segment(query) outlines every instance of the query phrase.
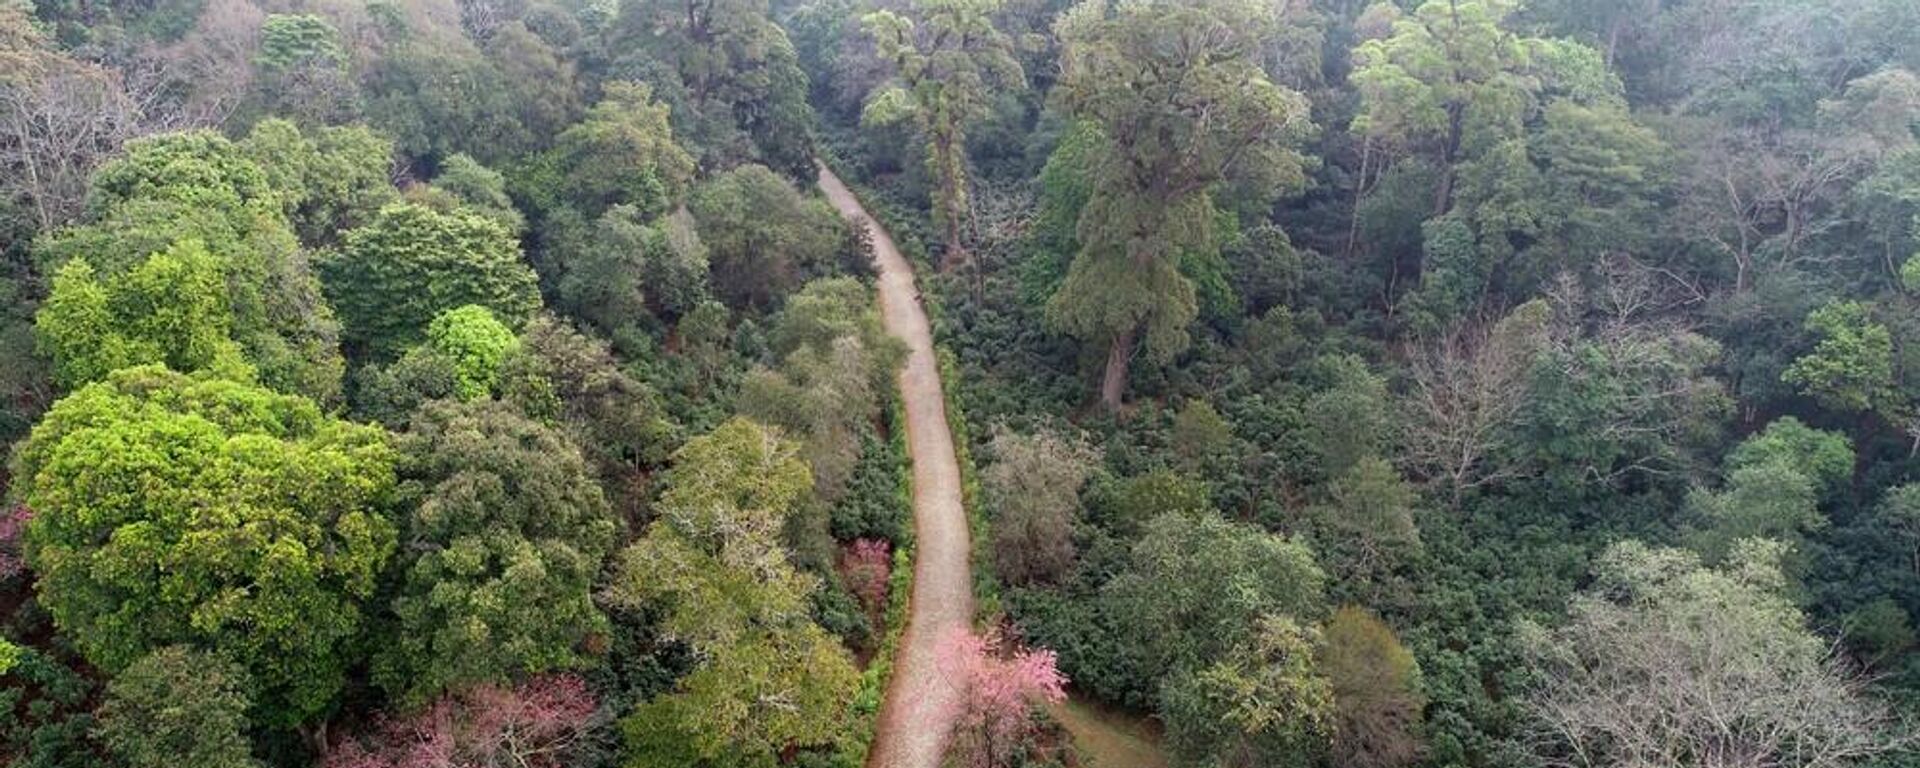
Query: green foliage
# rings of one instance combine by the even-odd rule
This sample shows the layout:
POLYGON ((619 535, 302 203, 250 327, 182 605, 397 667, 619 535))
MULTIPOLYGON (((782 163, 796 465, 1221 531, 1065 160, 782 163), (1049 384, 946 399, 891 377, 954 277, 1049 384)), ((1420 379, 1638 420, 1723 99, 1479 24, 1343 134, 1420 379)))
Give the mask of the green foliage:
POLYGON ((268 183, 280 197, 284 211, 302 242, 315 247, 335 243, 342 232, 368 222, 381 207, 399 197, 389 178, 394 152, 391 140, 363 126, 327 126, 304 132, 289 120, 270 119, 257 123, 237 148, 264 170, 268 183))
POLYGON ((429 189, 450 195, 456 203, 501 223, 508 231, 517 235, 526 229, 526 220, 507 193, 507 182, 503 175, 481 164, 464 154, 457 153, 444 160, 429 189))
POLYGON ((422 704, 446 689, 481 683, 502 683, 521 676, 585 664, 588 638, 607 632, 607 622, 591 600, 594 581, 614 543, 617 526, 589 464, 563 434, 524 417, 505 404, 485 401, 463 405, 441 400, 416 412, 397 445, 402 457, 398 471, 412 496, 402 532, 409 545, 396 562, 402 578, 392 604, 393 627, 374 660, 374 680, 396 697, 422 704))
POLYGON ((644 0, 622 4, 614 26, 620 71, 638 71, 673 108, 674 131, 685 136, 699 154, 702 168, 726 168, 757 161, 796 178, 811 177, 813 113, 808 103, 808 74, 799 69, 797 53, 785 30, 770 17, 766 0, 722 0, 689 4, 675 0, 644 0))
POLYGON ((1279 616, 1309 622, 1321 612, 1324 575, 1305 545, 1208 513, 1197 514, 1165 513, 1149 521, 1129 556, 1126 569, 1106 585, 1099 598, 1102 611, 1120 622, 1117 652, 1131 674, 1129 700, 1166 696, 1166 689, 1154 690, 1164 674, 1197 673, 1228 657, 1235 648, 1256 648, 1262 616, 1279 616))
POLYGON ((1160 711, 1167 724, 1168 749, 1185 765, 1255 764, 1265 766, 1302 765, 1333 726, 1334 692, 1326 679, 1316 670, 1315 649, 1320 641, 1318 632, 1281 615, 1260 618, 1256 631, 1222 658, 1200 670, 1177 673, 1164 684, 1160 711))
POLYGON ((54 360, 54 380, 70 389, 98 380, 115 370, 155 362, 180 371, 215 370, 251 379, 252 373, 229 334, 231 319, 221 265, 198 241, 183 241, 166 251, 153 254, 145 262, 104 286, 91 265, 81 257, 64 263, 54 279, 51 293, 35 317, 40 349, 54 360))
POLYGON ((896 83, 873 90, 861 118, 865 125, 882 125, 912 118, 927 146, 927 168, 937 180, 933 197, 935 216, 946 232, 949 264, 963 247, 959 237, 971 206, 967 168, 967 131, 987 115, 995 90, 1023 87, 1026 79, 1014 54, 1013 40, 996 26, 995 17, 1002 5, 1001 0, 919 0, 908 7, 908 17, 883 8, 860 19, 880 58, 892 68, 896 83))
POLYGON ((694 168, 692 159, 677 143, 668 119, 668 108, 654 100, 653 91, 645 84, 614 82, 604 85, 604 94, 581 121, 559 135, 552 153, 564 187, 554 191, 587 215, 596 215, 617 204, 633 205, 648 219, 666 212, 681 201, 694 168))
POLYGON ((668 636, 695 649, 704 662, 668 692, 643 705, 623 722, 634 765, 773 766, 787 749, 834 748, 852 738, 847 709, 860 678, 845 650, 808 619, 807 602, 816 580, 794 569, 781 544, 782 529, 808 493, 812 482, 797 445, 750 421, 737 418, 678 450, 656 508, 660 514, 637 543, 622 553, 609 596, 617 604, 656 611, 668 636))
POLYGON ((89 223, 49 233, 35 242, 35 254, 48 274, 71 259, 85 258, 103 283, 118 280, 156 254, 185 241, 198 241, 219 263, 227 288, 226 306, 232 314, 228 332, 268 387, 332 403, 338 397, 344 365, 338 348, 339 328, 285 218, 283 198, 264 171, 233 143, 210 131, 156 135, 129 143, 124 156, 99 168, 93 176, 89 223))
POLYGON ((346 56, 337 39, 337 32, 324 20, 312 14, 292 15, 274 14, 266 17, 261 26, 261 41, 256 63, 264 71, 277 74, 288 70, 315 65, 339 67, 345 64, 346 56))
POLYGON ((340 252, 327 254, 320 267, 328 293, 345 323, 344 338, 351 347, 374 359, 388 358, 424 339, 430 321, 442 312, 471 304, 485 307, 510 327, 523 326, 540 304, 534 274, 522 259, 514 237, 493 219, 467 212, 438 212, 416 204, 400 203, 383 207, 369 224, 346 233, 340 252))
POLYGON ((1163 361, 1187 347, 1187 328, 1197 314, 1192 282, 1179 269, 1178 255, 1188 249, 1213 248, 1211 186, 1230 177, 1258 178, 1276 192, 1300 185, 1305 161, 1293 148, 1310 129, 1304 97, 1268 80, 1251 53, 1279 20, 1272 7, 1240 0, 1210 0, 1198 3, 1110 3, 1091 0, 1064 14, 1056 28, 1064 48, 1057 96, 1073 117, 1098 124, 1107 141, 1094 174, 1093 188, 1076 226, 1081 249, 1048 305, 1048 321, 1065 333, 1111 349, 1101 397, 1110 408, 1119 405, 1137 335, 1148 358, 1163 361))
POLYGON ((816 280, 790 298, 768 334, 770 350, 779 362, 777 369, 755 369, 743 382, 735 404, 739 412, 803 438, 818 494, 830 503, 842 499, 861 450, 861 440, 879 416, 894 374, 905 354, 900 344, 882 330, 872 289, 851 277, 816 280))
MULTIPOLYGON (((96 723, 93 712, 100 685, 79 670, 84 664, 52 651, 16 645, 10 670, 0 676, 0 709, 13 715, 0 720, 0 756, 23 768, 88 768, 99 761, 98 747, 90 737, 96 723)), ((17 611, 13 619, 28 618, 38 610, 30 602, 17 611)))
POLYGON ((1393 439, 1396 427, 1387 404, 1390 400, 1384 380, 1370 370, 1366 363, 1355 355, 1317 359, 1311 363, 1316 375, 1326 382, 1322 390, 1307 400, 1304 408, 1320 458, 1320 469, 1330 476, 1346 473, 1365 457, 1379 454, 1393 439))
POLYGON ((848 265, 865 263, 865 254, 856 246, 851 230, 825 201, 804 196, 792 183, 764 167, 749 164, 717 175, 701 184, 688 204, 708 250, 716 294, 734 309, 769 309, 805 282, 845 270, 848 265))
POLYGON ((623 369, 605 342, 586 336, 565 323, 544 315, 530 323, 520 336, 520 353, 509 360, 503 376, 504 397, 517 403, 525 412, 559 420, 577 435, 575 441, 606 475, 619 476, 618 470, 653 466, 663 462, 679 440, 656 391, 623 369), (550 411, 536 404, 550 401, 550 411))
POLYGON ((1763 430, 1740 442, 1726 458, 1727 467, 1732 471, 1778 462, 1806 476, 1820 489, 1831 493, 1842 486, 1854 475, 1855 455, 1849 440, 1844 434, 1811 428, 1792 416, 1785 416, 1770 422, 1763 430))
POLYGON ((1854 301, 1840 301, 1827 304, 1808 315, 1805 328, 1820 339, 1814 349, 1796 360, 1782 374, 1781 378, 1828 407, 1845 411, 1869 411, 1891 407, 1894 395, 1891 335, 1886 326, 1873 320, 1869 305, 1854 301))
POLYGON ((490 393, 497 385, 503 365, 508 356, 517 350, 519 342, 510 329, 496 319, 493 313, 485 307, 470 304, 443 312, 434 318, 427 328, 427 346, 452 365, 455 377, 455 392, 462 400, 470 400, 490 393))
POLYGON ((1094 518, 1114 534, 1131 539, 1152 519, 1163 513, 1177 513, 1199 516, 1213 509, 1209 484, 1201 478, 1168 470, 1157 470, 1126 478, 1096 490, 1092 495, 1094 518))
POLYGON ((58 626, 97 668, 116 673, 156 648, 179 643, 217 653, 243 666, 253 682, 249 692, 264 725, 292 726, 325 711, 342 686, 362 622, 362 609, 396 543, 393 525, 380 513, 394 485, 393 452, 382 431, 328 418, 309 400, 230 381, 144 367, 120 370, 56 403, 13 458, 21 497, 36 512, 26 534, 28 562, 39 577, 38 594, 58 626))
POLYGON ((244 671, 214 655, 180 646, 157 649, 121 671, 111 682, 99 713, 100 738, 109 753, 128 768, 162 768, 185 764, 210 768, 250 768, 255 765, 246 736, 248 699, 246 692, 248 685, 244 671))

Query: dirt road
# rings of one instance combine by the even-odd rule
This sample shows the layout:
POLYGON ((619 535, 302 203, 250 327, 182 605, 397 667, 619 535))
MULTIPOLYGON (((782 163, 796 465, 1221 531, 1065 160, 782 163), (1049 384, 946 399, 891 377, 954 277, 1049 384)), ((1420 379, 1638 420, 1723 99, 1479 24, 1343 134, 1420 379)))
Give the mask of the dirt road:
POLYGON ((905 343, 910 353, 899 376, 911 462, 915 537, 915 569, 908 624, 895 657, 895 668, 881 708, 876 734, 867 762, 868 768, 938 768, 962 692, 937 664, 937 645, 954 630, 970 627, 973 609, 969 563, 969 529, 962 501, 961 483, 927 316, 919 302, 912 270, 888 234, 864 210, 857 200, 831 170, 821 169, 819 186, 842 215, 870 230, 877 269, 879 299, 885 330, 905 343))

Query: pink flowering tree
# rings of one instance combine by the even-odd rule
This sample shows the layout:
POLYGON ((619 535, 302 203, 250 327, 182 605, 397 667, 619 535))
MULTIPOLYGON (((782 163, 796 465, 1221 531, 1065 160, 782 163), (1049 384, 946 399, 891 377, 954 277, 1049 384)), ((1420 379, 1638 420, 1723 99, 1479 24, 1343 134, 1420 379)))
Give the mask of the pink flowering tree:
POLYGON ((859 601, 870 619, 877 619, 884 613, 887 604, 892 563, 890 545, 885 540, 862 538, 852 542, 841 554, 840 571, 848 589, 859 601))
POLYGON ((335 744, 322 762, 322 768, 561 768, 596 724, 597 703, 581 678, 570 674, 538 676, 513 687, 482 685, 443 696, 422 711, 404 718, 384 718, 370 733, 335 744))
POLYGON ((1020 648, 995 630, 982 637, 962 628, 945 638, 939 650, 941 666, 965 691, 949 751, 956 764, 965 768, 999 768, 1013 764, 1031 734, 1034 707, 1065 700, 1066 678, 1058 671, 1056 655, 1052 650, 1020 648))
POLYGON ((27 523, 32 517, 31 509, 20 503, 0 513, 0 582, 19 575, 25 571, 25 564, 22 550, 22 538, 27 523))

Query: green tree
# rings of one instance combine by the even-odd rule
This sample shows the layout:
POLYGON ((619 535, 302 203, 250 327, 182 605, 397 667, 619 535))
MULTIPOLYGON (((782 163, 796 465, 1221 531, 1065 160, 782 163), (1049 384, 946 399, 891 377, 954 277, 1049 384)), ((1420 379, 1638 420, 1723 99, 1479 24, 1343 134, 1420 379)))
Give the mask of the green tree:
POLYGON ((215 655, 182 646, 170 646, 153 651, 121 671, 109 685, 99 712, 99 735, 108 752, 129 768, 166 768, 183 764, 213 768, 251 768, 258 764, 252 759, 247 735, 248 684, 243 670, 215 655))
POLYGON ((636 207, 622 204, 608 209, 583 237, 575 238, 551 256, 558 260, 557 305, 615 338, 645 324, 656 314, 663 319, 679 318, 707 297, 709 273, 708 255, 691 216, 683 209, 648 222, 636 207))
POLYGON ((1811 428, 1793 416, 1784 416, 1769 423, 1763 430, 1742 440, 1725 458, 1728 470, 1737 471, 1743 468, 1781 462, 1793 470, 1807 476, 1821 491, 1830 493, 1839 490, 1854 474, 1855 454, 1848 438, 1841 433, 1811 428))
POLYGON ((1056 95, 1071 116, 1097 125, 1107 140, 1091 193, 1077 223, 1081 249, 1048 307, 1049 322, 1069 334, 1109 348, 1099 393, 1104 406, 1119 407, 1137 344, 1152 359, 1165 359, 1187 346, 1187 327, 1197 314, 1193 284, 1178 268, 1181 251, 1207 247, 1214 213, 1210 188, 1228 178, 1260 178, 1264 188, 1280 190, 1301 185, 1305 161, 1293 148, 1311 129, 1304 97, 1267 80, 1257 56, 1261 41, 1278 21, 1276 6, 1242 0, 1112 3, 1088 0, 1062 16, 1056 29, 1064 48, 1056 95))
POLYGON ((410 190, 410 194, 443 211, 462 206, 500 222, 511 233, 518 235, 526 230, 526 221, 507 192, 507 182, 504 176, 464 154, 457 153, 443 160, 431 184, 410 190))
POLYGON ((183 241, 103 286, 90 262, 78 257, 64 264, 54 278, 51 294, 35 316, 40 349, 53 359, 55 381, 70 389, 104 378, 112 370, 156 362, 180 371, 215 370, 252 376, 229 332, 232 319, 220 263, 198 241, 183 241))
POLYGON ((504 362, 518 348, 518 340, 510 329, 496 319, 491 311, 483 307, 470 304, 446 311, 435 317, 427 328, 427 347, 451 363, 456 377, 456 393, 464 401, 487 395, 496 388, 504 362))
POLYGON ((302 123, 323 124, 336 121, 353 111, 357 95, 348 68, 348 54, 341 44, 337 30, 324 19, 312 14, 270 14, 259 27, 259 48, 253 63, 260 81, 254 89, 262 97, 264 110, 271 114, 296 116, 302 123))
POLYGON ((506 404, 490 401, 460 404, 440 400, 416 412, 398 443, 400 476, 415 495, 402 528, 408 547, 398 560, 401 583, 392 604, 393 632, 374 659, 375 680, 388 691, 417 705, 450 688, 512 680, 519 676, 581 665, 587 638, 607 631, 607 622, 591 600, 594 581, 614 543, 617 525, 590 465, 561 433, 521 416, 506 404))
POLYGON ((1275 616, 1310 622, 1322 611, 1323 573, 1306 546, 1245 524, 1228 522, 1212 511, 1195 514, 1165 513, 1148 522, 1140 540, 1133 546, 1124 571, 1107 584, 1099 597, 1103 612, 1121 622, 1118 653, 1133 677, 1133 690, 1142 694, 1154 690, 1158 681, 1168 674, 1196 673, 1224 659, 1236 648, 1253 648, 1262 617, 1275 616))
POLYGON ((246 669, 261 725, 293 726, 324 712, 342 686, 378 575, 396 547, 394 527, 381 512, 394 487, 393 452, 383 431, 326 417, 311 401, 245 384, 148 366, 119 370, 58 402, 13 457, 20 497, 36 512, 26 534, 27 560, 37 575, 40 602, 88 661, 111 675, 161 646, 183 644, 223 655, 246 669))
POLYGON ((673 105, 674 126, 699 150, 702 168, 722 169, 748 162, 766 163, 795 178, 811 177, 813 112, 807 102, 808 76, 799 67, 797 54, 784 29, 770 18, 768 0, 642 0, 623 4, 615 28, 621 49, 632 52, 620 61, 620 68, 645 71, 661 97, 673 105))
POLYGON ((1023 89, 1026 83, 1010 37, 995 26, 995 15, 1001 10, 1001 0, 915 0, 906 16, 884 9, 866 15, 861 22, 880 56, 892 69, 896 81, 870 94, 861 120, 865 125, 885 125, 911 118, 926 142, 928 169, 938 181, 934 193, 934 215, 945 232, 944 267, 957 265, 963 253, 961 234, 970 207, 967 168, 967 132, 971 125, 988 116, 995 89, 1023 89))
POLYGON ((768 309, 808 280, 829 275, 860 259, 851 229, 825 201, 803 195, 792 183, 764 167, 748 165, 719 174, 704 182, 695 192, 688 206, 698 224, 701 240, 706 243, 716 294, 734 309, 768 309))
POLYGON ((90 222, 54 232, 35 240, 34 250, 44 274, 53 274, 70 259, 85 258, 103 283, 118 280, 156 254, 187 240, 198 241, 217 259, 227 286, 226 306, 232 314, 228 332, 268 386, 330 403, 338 398, 344 366, 339 349, 339 326, 284 214, 283 196, 274 188, 267 173, 229 140, 207 130, 154 136, 128 143, 124 156, 99 168, 92 181, 90 222))
POLYGON ((1320 642, 1319 633, 1283 616, 1263 616, 1248 638, 1230 649, 1225 656, 1200 670, 1176 673, 1162 688, 1161 716, 1166 720, 1168 747, 1183 764, 1241 768, 1260 766, 1303 766, 1333 728, 1334 691, 1316 667, 1315 651, 1320 642))
POLYGON ((676 142, 666 106, 658 103, 648 85, 615 81, 603 86, 604 94, 580 122, 560 133, 551 154, 564 188, 555 191, 558 196, 570 201, 586 215, 597 216, 613 205, 634 205, 646 219, 659 216, 680 203, 694 170, 693 159, 676 142))
POLYGON ((883 331, 871 288, 852 278, 834 278, 813 281, 789 299, 768 333, 770 350, 778 362, 777 368, 753 370, 742 383, 735 404, 740 413, 802 437, 820 498, 832 502, 840 501, 862 449, 862 436, 869 434, 885 403, 892 376, 903 357, 902 345, 883 331))
POLYGON ((782 531, 812 486, 809 471, 796 444, 753 422, 736 418, 678 450, 656 507, 659 515, 639 541, 623 553, 608 595, 616 604, 658 612, 665 635, 692 648, 704 662, 669 691, 648 702, 623 721, 635 766, 702 765, 725 766, 774 766, 786 750, 841 747, 853 736, 846 712, 859 678, 846 651, 809 618, 809 596, 817 586, 816 578, 793 569, 782 544, 782 531))
POLYGON ((395 148, 389 139, 363 126, 330 126, 304 131, 290 121, 275 118, 258 122, 237 147, 266 173, 268 184, 279 194, 284 211, 303 244, 318 247, 334 244, 340 233, 368 222, 382 206, 397 199, 398 193, 390 179, 395 148))
POLYGON ((1351 130, 1379 143, 1422 150, 1440 171, 1431 209, 1436 216, 1452 208, 1456 169, 1465 151, 1484 151, 1508 136, 1517 135, 1536 82, 1527 77, 1528 43, 1500 26, 1514 6, 1512 0, 1472 0, 1468 2, 1425 1, 1404 17, 1394 11, 1390 34, 1364 42, 1353 51, 1357 67, 1351 76, 1362 101, 1351 130))
POLYGON ((522 258, 514 237, 495 221, 475 213, 438 212, 417 204, 401 203, 383 207, 369 224, 346 233, 340 252, 328 254, 320 265, 327 291, 345 322, 345 340, 371 359, 388 358, 423 339, 430 321, 444 311, 471 304, 484 307, 512 328, 523 325, 540 305, 535 276, 522 258))
POLYGON ((1799 358, 1782 373, 1782 380, 1799 388, 1825 406, 1844 411, 1871 411, 1893 407, 1895 394, 1893 371, 1893 347, 1890 333, 1886 326, 1874 320, 1869 306, 1857 301, 1834 301, 1812 312, 1806 319, 1806 329, 1820 339, 1811 352, 1799 358))

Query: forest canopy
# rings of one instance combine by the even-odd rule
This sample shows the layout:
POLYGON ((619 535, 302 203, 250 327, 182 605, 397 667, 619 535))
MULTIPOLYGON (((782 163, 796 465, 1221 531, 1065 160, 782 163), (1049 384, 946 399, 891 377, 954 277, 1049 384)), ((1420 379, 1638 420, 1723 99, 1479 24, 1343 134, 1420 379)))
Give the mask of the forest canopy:
POLYGON ((1912 768, 1920 751, 1920 3, 1882 0, 0 0, 0 609, 0 765, 417 768, 855 768, 903 730, 943 735, 924 768, 1546 768, 1912 768), (917 578, 958 566, 975 613, 954 637, 915 639, 917 578), (930 653, 955 694, 939 722, 887 723, 896 670, 930 653), (937 416, 952 438, 953 489, 915 488, 916 468, 949 461, 909 434, 937 416), (923 524, 950 490, 965 532, 923 524), (935 397, 909 396, 913 376, 937 376, 935 397))

